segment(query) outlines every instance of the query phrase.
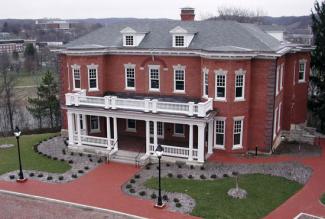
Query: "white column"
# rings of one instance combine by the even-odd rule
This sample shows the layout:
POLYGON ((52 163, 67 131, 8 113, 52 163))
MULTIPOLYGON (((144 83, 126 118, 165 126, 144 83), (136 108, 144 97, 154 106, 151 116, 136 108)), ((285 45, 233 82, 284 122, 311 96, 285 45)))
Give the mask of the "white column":
POLYGON ((189 124, 189 155, 188 159, 189 161, 193 161, 193 125, 191 124, 189 124))
POLYGON ((209 122, 208 127, 208 153, 211 154, 213 153, 213 123, 214 125, 213 121, 213 120, 209 122))
POLYGON ((205 127, 205 123, 203 124, 199 124, 198 127, 198 162, 202 162, 203 164, 204 160, 204 139, 205 135, 204 137, 205 127))
POLYGON ((81 114, 77 113, 75 118, 76 118, 77 131, 78 141, 78 145, 81 145, 81 135, 80 120, 80 115, 81 114))
POLYGON ((73 113, 69 111, 67 113, 68 133, 69 141, 69 145, 73 145, 74 143, 74 138, 73 140, 74 136, 73 138, 74 134, 73 125, 73 113))
POLYGON ((83 130, 84 130, 86 135, 87 135, 87 121, 86 123, 87 119, 86 121, 86 116, 84 113, 82 116, 83 130))
POLYGON ((110 118, 108 115, 106 118, 107 135, 108 147, 111 147, 111 137, 110 122, 110 118))
POLYGON ((115 149, 118 150, 118 145, 117 138, 118 140, 117 133, 117 118, 115 117, 113 117, 114 132, 114 139, 115 149))
POLYGON ((147 120, 146 123, 146 154, 149 155, 150 153, 150 121, 147 120))
POLYGON ((158 145, 157 130, 157 121, 154 121, 154 146, 155 150, 158 145))

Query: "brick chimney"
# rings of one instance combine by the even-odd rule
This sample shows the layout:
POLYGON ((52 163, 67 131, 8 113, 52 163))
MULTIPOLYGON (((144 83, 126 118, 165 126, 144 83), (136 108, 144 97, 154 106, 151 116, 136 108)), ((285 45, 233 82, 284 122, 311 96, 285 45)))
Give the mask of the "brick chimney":
POLYGON ((184 21, 194 21, 195 15, 195 10, 194 8, 186 7, 185 8, 181 8, 181 20, 184 21))

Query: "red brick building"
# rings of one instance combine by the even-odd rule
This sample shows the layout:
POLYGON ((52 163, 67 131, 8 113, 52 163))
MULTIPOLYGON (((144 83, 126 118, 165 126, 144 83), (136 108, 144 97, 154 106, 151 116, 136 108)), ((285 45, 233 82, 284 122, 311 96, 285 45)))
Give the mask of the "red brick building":
POLYGON ((138 153, 138 158, 143 161, 149 159, 158 143, 163 146, 166 156, 175 157, 191 162, 203 162, 209 154, 224 150, 230 153, 246 152, 257 147, 261 151, 269 152, 279 143, 282 130, 290 130, 291 125, 305 123, 307 107, 307 91, 310 66, 310 48, 280 42, 252 24, 242 24, 230 21, 194 21, 194 9, 187 8, 182 10, 181 21, 158 19, 136 19, 109 25, 67 44, 63 50, 59 51, 60 69, 62 80, 61 100, 63 120, 63 131, 69 138, 69 148, 77 151, 106 153, 112 157, 124 150, 130 150, 138 153))

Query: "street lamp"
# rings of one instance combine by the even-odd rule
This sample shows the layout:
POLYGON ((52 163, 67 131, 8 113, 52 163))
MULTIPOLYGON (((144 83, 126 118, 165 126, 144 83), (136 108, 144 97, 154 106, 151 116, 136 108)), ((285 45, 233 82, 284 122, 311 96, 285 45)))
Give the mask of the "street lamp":
POLYGON ((155 153, 158 158, 159 166, 158 165, 159 175, 158 179, 159 183, 158 198, 158 200, 155 206, 155 207, 159 208, 163 208, 164 206, 163 201, 162 203, 161 190, 161 158, 163 154, 164 149, 163 148, 161 145, 158 145, 155 151, 155 153))
POLYGON ((21 159, 20 152, 20 147, 19 140, 21 133, 20 129, 17 126, 14 131, 14 134, 17 140, 18 155, 19 161, 19 178, 15 181, 20 182, 24 182, 28 180, 25 178, 24 177, 22 169, 21 159))

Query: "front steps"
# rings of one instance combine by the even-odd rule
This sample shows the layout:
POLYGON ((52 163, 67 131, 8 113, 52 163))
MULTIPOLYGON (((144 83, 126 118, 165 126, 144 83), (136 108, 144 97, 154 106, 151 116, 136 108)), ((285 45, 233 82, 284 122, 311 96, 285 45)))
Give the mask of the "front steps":
POLYGON ((129 151, 119 150, 114 153, 115 154, 110 155, 109 160, 110 161, 122 163, 132 164, 142 166, 146 164, 146 160, 148 159, 140 159, 146 154, 142 153, 133 152, 129 151))
POLYGON ((296 125, 292 125, 291 130, 289 131, 283 131, 282 134, 290 141, 295 141, 309 144, 313 145, 315 141, 316 133, 316 129, 311 127, 308 127, 303 124, 300 124, 296 125))

